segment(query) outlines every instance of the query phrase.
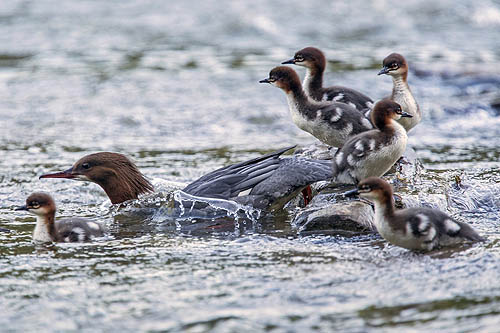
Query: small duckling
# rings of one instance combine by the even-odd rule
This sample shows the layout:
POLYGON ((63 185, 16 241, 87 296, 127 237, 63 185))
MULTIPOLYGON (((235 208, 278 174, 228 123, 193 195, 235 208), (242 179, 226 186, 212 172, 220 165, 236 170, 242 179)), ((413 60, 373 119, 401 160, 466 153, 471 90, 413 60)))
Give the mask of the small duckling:
POLYGON ((373 100, 364 94, 353 89, 342 86, 337 86, 323 87, 323 75, 326 65, 326 59, 322 51, 314 47, 307 47, 296 52, 293 58, 281 64, 294 64, 300 66, 306 67, 306 75, 303 82, 303 88, 308 96, 317 101, 333 101, 345 103, 352 106, 363 113, 369 110, 373 107, 373 100))
POLYGON ((84 242, 89 241, 94 237, 101 237, 104 233, 104 228, 98 223, 79 218, 71 218, 55 220, 56 205, 53 199, 49 194, 41 192, 37 192, 30 195, 26 200, 26 205, 16 208, 16 210, 25 210, 37 216, 35 229, 33 235, 33 240, 37 242, 84 242))
POLYGON ((338 102, 317 102, 306 95, 303 89, 297 74, 292 68, 284 66, 280 66, 271 70, 268 78, 258 82, 263 83, 268 83, 281 89, 285 92, 293 122, 301 129, 311 134, 324 143, 330 146, 336 147, 340 147, 351 137, 359 133, 372 129, 373 125, 364 115, 353 107, 347 104, 338 102))
POLYGON ((375 129, 361 133, 349 139, 335 154, 333 163, 334 175, 334 180, 339 183, 350 184, 356 184, 361 180, 373 176, 382 176, 394 165, 403 154, 406 148, 407 138, 406 130, 396 121, 402 117, 412 117, 408 113, 404 112, 398 104, 388 99, 384 99, 376 103, 371 113, 372 121, 376 127, 375 129))
POLYGON ((370 177, 363 180, 358 184, 357 189, 345 193, 346 196, 359 194, 360 197, 365 198, 373 202, 375 206, 375 224, 378 231, 382 237, 392 244, 411 250, 420 250, 429 251, 439 247, 460 243, 465 241, 478 242, 486 241, 472 227, 467 224, 455 220, 446 214, 436 209, 420 207, 397 210, 395 209, 392 186, 383 179, 376 177, 370 177))
POLYGON ((420 122, 422 118, 422 113, 410 89, 407 81, 408 71, 408 65, 404 57, 397 53, 392 53, 383 60, 383 67, 378 74, 379 75, 385 74, 391 76, 393 80, 393 87, 392 94, 390 98, 393 101, 401 105, 403 111, 413 116, 410 118, 404 118, 397 120, 405 129, 408 132, 420 122))

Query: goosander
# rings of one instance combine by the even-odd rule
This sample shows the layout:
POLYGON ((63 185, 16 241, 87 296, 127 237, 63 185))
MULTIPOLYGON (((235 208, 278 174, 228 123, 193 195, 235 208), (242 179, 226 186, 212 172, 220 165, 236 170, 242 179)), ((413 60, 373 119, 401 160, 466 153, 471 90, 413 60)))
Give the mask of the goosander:
POLYGON ((305 94, 297 74, 292 68, 284 66, 280 66, 271 70, 268 78, 258 82, 263 83, 269 83, 283 90, 286 94, 293 122, 301 129, 311 134, 326 144, 335 147, 341 147, 350 137, 373 128, 372 123, 361 113, 351 106, 344 103, 336 102, 318 102, 311 99, 305 94))
POLYGON ((408 71, 408 65, 404 57, 397 53, 392 53, 383 60, 383 68, 379 71, 378 75, 386 74, 391 76, 393 80, 393 87, 392 94, 390 98, 393 101, 401 105, 402 109, 408 114, 412 115, 412 118, 403 118, 398 121, 406 130, 407 132, 417 125, 421 120, 422 116, 421 111, 410 89, 407 81, 408 71))
POLYGON ((407 140, 407 134, 405 130, 397 121, 400 117, 412 117, 411 115, 403 111, 399 105, 391 100, 385 99, 376 103, 371 113, 372 121, 376 127, 375 129, 361 133, 349 139, 336 153, 333 160, 334 178, 338 183, 351 184, 356 184, 361 180, 371 176, 382 176, 395 164, 405 151, 407 140))
POLYGON ((334 86, 323 88, 323 75, 326 65, 326 59, 322 51, 313 47, 307 47, 296 52, 293 58, 281 63, 284 64, 294 64, 300 66, 306 67, 306 75, 303 82, 303 88, 308 96, 317 101, 334 101, 348 104, 360 111, 365 112, 370 110, 373 106, 373 100, 364 94, 353 89, 341 86, 334 86))
POLYGON ((408 249, 429 251, 441 246, 445 246, 467 241, 477 242, 485 240, 470 225, 455 220, 446 214, 436 209, 426 208, 421 207, 396 210, 394 204, 393 191, 390 185, 383 179, 376 177, 371 177, 361 181, 355 189, 344 194, 347 196, 359 194, 360 197, 365 198, 373 202, 375 206, 375 218, 374 222, 378 231, 382 237, 392 244, 408 249))
MULTIPOLYGON (((315 160, 295 157, 285 158, 279 158, 283 153, 293 148, 295 147, 291 146, 257 158, 220 168, 205 175, 185 187, 182 191, 194 196, 232 200, 247 205, 251 205, 257 208, 269 210, 275 210, 282 207, 299 192, 312 183, 330 178, 332 174, 331 162, 324 160, 315 160)), ((82 180, 94 182, 103 188, 113 204, 121 203, 128 200, 137 199, 139 195, 153 191, 153 186, 127 157, 121 154, 110 152, 101 152, 85 156, 75 163, 69 170, 43 175, 39 178, 62 178, 82 180)))
POLYGON ((18 210, 24 210, 36 215, 37 219, 35 229, 33 235, 33 240, 39 242, 83 242, 91 240, 91 238, 104 236, 104 228, 98 223, 79 218, 72 218, 55 220, 56 205, 53 199, 49 194, 41 192, 37 192, 30 195, 26 200, 26 204, 15 209, 18 210))

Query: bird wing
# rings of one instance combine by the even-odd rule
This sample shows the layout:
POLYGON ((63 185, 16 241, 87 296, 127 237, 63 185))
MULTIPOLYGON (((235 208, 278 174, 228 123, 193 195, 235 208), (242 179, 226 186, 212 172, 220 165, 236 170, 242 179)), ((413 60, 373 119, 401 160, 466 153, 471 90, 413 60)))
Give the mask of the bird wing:
POLYGON ((332 86, 324 89, 328 101, 335 101, 353 105, 357 110, 361 111, 367 109, 371 109, 373 105, 373 100, 366 95, 353 89, 341 86, 332 86))
POLYGON ((279 168, 280 162, 280 155, 296 146, 291 146, 257 158, 227 166, 208 173, 184 188, 183 191, 189 194, 197 196, 228 199, 237 195, 241 192, 252 188, 257 184, 271 175, 275 169, 279 168))

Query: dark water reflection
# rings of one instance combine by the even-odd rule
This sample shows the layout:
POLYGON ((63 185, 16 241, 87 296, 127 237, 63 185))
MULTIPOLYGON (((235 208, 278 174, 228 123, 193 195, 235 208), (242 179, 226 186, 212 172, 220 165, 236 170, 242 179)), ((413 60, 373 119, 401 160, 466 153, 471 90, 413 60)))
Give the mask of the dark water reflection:
POLYGON ((0 226, 13 230, 9 233, 0 232, 0 326, 10 331, 61 330, 116 331, 343 331, 446 331, 451 332, 496 331, 499 324, 499 244, 500 187, 499 160, 500 40, 497 33, 500 23, 500 4, 495 1, 333 1, 239 1, 171 2, 145 1, 36 1, 14 0, 0 3, 0 226), (485 244, 448 249, 421 256, 386 244, 378 236, 370 234, 349 238, 338 236, 298 236, 290 224, 294 211, 259 220, 216 220, 217 232, 196 233, 178 229, 179 219, 130 213, 127 209, 116 210, 96 185, 63 181, 39 181, 36 177, 44 172, 62 170, 87 153, 104 150, 124 152, 134 158, 141 170, 165 191, 216 168, 292 144, 306 145, 315 141, 291 123, 282 91, 257 84, 272 68, 308 44, 325 50, 329 61, 326 82, 355 87, 376 99, 389 94, 391 79, 376 76, 381 60, 393 50, 405 54, 411 66, 410 84, 424 112, 424 121, 411 133, 409 142, 427 168, 406 195, 408 201, 439 207, 458 218, 468 221, 489 239, 485 244), (98 218, 110 228, 109 237, 84 245, 61 244, 44 247, 30 243, 35 219, 13 211, 32 191, 52 192, 59 206, 59 216, 84 216, 98 218))

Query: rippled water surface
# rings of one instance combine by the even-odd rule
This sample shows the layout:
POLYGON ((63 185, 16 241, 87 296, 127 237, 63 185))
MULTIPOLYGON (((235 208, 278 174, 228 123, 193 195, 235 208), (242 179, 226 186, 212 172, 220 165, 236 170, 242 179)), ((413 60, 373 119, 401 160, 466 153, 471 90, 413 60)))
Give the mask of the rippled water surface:
POLYGON ((382 332, 443 331, 452 332, 497 331, 500 323, 500 184, 500 2, 491 0, 465 1, 234 1, 33 1, 9 0, 0 3, 0 226, 12 231, 0 234, 0 323, 2 330, 19 331, 61 330, 114 331, 266 331, 285 332, 324 331, 382 332), (131 156, 146 175, 155 180, 158 189, 167 192, 173 182, 186 183, 215 168, 293 144, 307 146, 315 140, 292 123, 282 91, 259 83, 275 65, 290 58, 296 50, 311 45, 324 49, 330 64, 324 80, 357 88, 376 99, 390 94, 391 79, 376 75, 384 57, 394 51, 404 54, 412 67, 408 81, 424 113, 424 121, 412 131, 409 142, 426 168, 408 195, 422 204, 434 205, 469 223, 489 239, 487 243, 442 250, 424 255, 389 246, 374 234, 355 237, 299 236, 290 224, 294 210, 258 220, 222 218, 220 230, 198 234, 179 231, 180 220, 130 214, 134 209, 113 207, 97 185, 59 180, 38 181, 38 174, 65 169, 84 154, 99 151, 118 151, 131 156), (88 216, 108 224, 109 236, 93 243, 36 246, 30 242, 35 218, 14 210, 34 190, 51 192, 58 203, 58 216, 88 216))

